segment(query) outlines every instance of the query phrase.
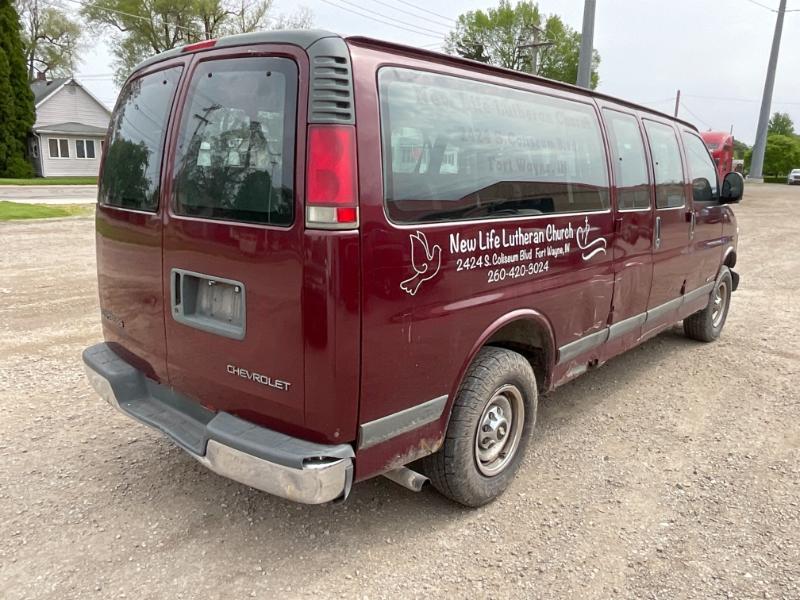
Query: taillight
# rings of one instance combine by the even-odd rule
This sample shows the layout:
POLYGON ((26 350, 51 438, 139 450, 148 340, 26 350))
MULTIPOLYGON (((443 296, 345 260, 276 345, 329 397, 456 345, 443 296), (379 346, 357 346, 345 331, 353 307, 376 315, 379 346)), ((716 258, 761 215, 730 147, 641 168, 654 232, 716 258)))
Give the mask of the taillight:
POLYGON ((345 229, 357 227, 359 220, 358 209, 357 168, 355 130, 353 125, 310 125, 308 130, 306 180, 306 226, 329 229, 345 229))
POLYGON ((183 52, 188 52, 200 50, 208 48, 214 47, 217 41, 216 39, 211 39, 185 45, 182 49, 183 52))

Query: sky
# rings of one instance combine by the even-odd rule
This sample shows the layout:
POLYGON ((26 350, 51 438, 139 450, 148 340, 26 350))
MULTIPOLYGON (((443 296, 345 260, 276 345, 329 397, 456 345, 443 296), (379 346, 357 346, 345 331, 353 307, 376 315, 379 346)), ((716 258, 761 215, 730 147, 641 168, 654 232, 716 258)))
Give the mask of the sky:
MULTIPOLYGON (((676 91, 680 88, 682 101, 679 115, 703 130, 733 130, 734 136, 749 144, 753 144, 776 17, 779 0, 597 0, 594 46, 601 56, 599 91, 672 114, 676 91)), ((444 36, 459 13, 496 6, 496 0, 307 0, 299 3, 288 0, 275 0, 272 14, 289 13, 304 5, 312 12, 314 26, 347 35, 364 35, 432 49, 440 49, 444 36)), ((771 111, 788 112, 800 131, 800 0, 788 0, 785 19, 771 111)), ((90 43, 75 77, 103 102, 112 107, 119 89, 113 85, 113 56, 100 35, 90 43)), ((565 22, 579 30, 582 24, 583 0, 538 0, 541 13, 560 15, 565 22)))

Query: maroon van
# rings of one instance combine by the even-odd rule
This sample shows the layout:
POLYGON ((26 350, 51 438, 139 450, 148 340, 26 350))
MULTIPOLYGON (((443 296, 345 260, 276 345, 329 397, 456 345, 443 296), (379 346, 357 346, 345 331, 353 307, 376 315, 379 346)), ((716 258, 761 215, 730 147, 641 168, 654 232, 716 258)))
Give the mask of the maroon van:
POLYGON ((105 146, 96 218, 99 291, 105 341, 83 352, 89 378, 101 396, 124 413, 163 432, 210 470, 263 491, 308 504, 347 498, 353 483, 381 474, 417 491, 427 479, 447 497, 469 506, 482 505, 502 493, 516 474, 535 425, 537 397, 683 320, 688 337, 710 342, 720 335, 735 288, 737 228, 730 206, 742 197, 743 179, 733 172, 719 183, 714 163, 694 126, 655 111, 575 87, 470 61, 361 37, 345 38, 323 31, 276 31, 240 35, 171 50, 141 63, 121 91, 105 146))

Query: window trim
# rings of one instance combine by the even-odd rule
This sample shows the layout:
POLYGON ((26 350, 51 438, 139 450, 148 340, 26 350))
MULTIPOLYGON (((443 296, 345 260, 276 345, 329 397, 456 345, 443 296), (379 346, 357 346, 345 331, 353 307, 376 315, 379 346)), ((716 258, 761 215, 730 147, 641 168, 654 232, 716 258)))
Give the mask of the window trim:
POLYGON ((79 160, 97 160, 98 156, 96 151, 95 140, 91 138, 78 138, 74 140, 75 146, 75 158, 79 160), (83 142, 84 148, 84 157, 80 157, 78 151, 78 142, 83 142), (94 156, 89 158, 87 151, 87 142, 92 144, 93 152, 94 156))
POLYGON ((489 224, 501 221, 525 221, 533 219, 611 214, 614 209, 611 200, 611 184, 613 176, 613 169, 607 147, 603 120, 598 106, 591 97, 569 97, 555 93, 551 90, 532 89, 524 85, 517 85, 510 81, 495 82, 460 72, 456 73, 434 68, 423 68, 395 62, 387 62, 379 65, 375 72, 375 88, 378 107, 379 150, 381 165, 381 205, 384 216, 389 224, 398 229, 403 230, 425 227, 448 226, 456 226, 474 224, 489 224), (591 109, 595 117, 605 160, 606 188, 608 195, 608 208, 593 211, 559 212, 513 216, 483 217, 468 219, 437 221, 403 222, 394 220, 389 213, 386 192, 384 145, 384 124, 389 121, 383 119, 384 103, 380 85, 380 73, 388 69, 400 69, 424 74, 441 76, 544 96, 550 98, 587 106, 591 109))
POLYGON ((69 153, 70 149, 69 138, 63 137, 56 137, 48 136, 48 158, 56 160, 68 159, 72 158, 69 153), (50 140, 55 140, 57 143, 59 154, 58 156, 52 156, 52 148, 50 145, 50 140), (62 157, 61 152, 61 143, 62 141, 66 142, 67 150, 67 155, 62 157))
MULTIPOLYGON (((687 177, 683 154, 684 152, 682 141, 678 132, 672 123, 668 123, 650 118, 643 118, 642 120, 647 140, 653 178, 652 186, 656 196, 654 206, 656 211, 679 210, 684 210, 688 206, 687 201, 688 195, 686 189, 686 181, 687 177), (659 207, 657 203, 657 187, 658 185, 655 172, 656 162, 653 155, 649 132, 645 123, 650 122, 667 127, 672 130, 678 149, 678 153, 682 174, 682 179, 681 184, 683 188, 683 203, 679 206, 659 207)), ((670 184, 660 184, 664 186, 670 184)))
MULTIPOLYGON (((612 160, 611 172, 614 177, 615 203, 614 207, 618 212, 625 213, 638 213, 651 212, 655 204, 654 199, 654 173, 650 167, 648 142, 641 119, 634 113, 626 112, 615 107, 607 106, 601 107, 601 114, 605 111, 614 112, 621 115, 632 117, 637 126, 642 147, 647 178, 648 194, 648 206, 639 208, 620 208, 618 202, 618 197, 617 192, 618 188, 614 166, 616 162, 612 160)), ((614 133, 610 122, 606 123, 604 119, 606 137, 610 147, 612 142, 616 144, 616 134, 614 133)), ((611 153, 609 153, 609 159, 611 159, 611 153)))

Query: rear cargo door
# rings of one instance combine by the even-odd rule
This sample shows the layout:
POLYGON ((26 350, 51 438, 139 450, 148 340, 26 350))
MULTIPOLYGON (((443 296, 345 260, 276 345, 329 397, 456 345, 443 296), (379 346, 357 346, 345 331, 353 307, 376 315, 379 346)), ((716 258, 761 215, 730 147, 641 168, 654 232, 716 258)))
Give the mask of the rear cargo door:
POLYGON ((174 388, 215 410, 226 410, 254 422, 291 432, 303 428, 303 337, 301 314, 303 215, 298 207, 295 168, 302 159, 296 149, 304 147, 303 128, 298 128, 299 97, 305 94, 299 83, 306 68, 301 53, 290 48, 261 52, 253 48, 208 51, 195 55, 181 91, 167 178, 169 202, 164 221, 164 290, 167 298, 165 318, 169 379, 174 388))
POLYGON ((100 305, 105 339, 119 355, 157 381, 167 380, 162 267, 162 189, 160 184, 166 134, 175 97, 185 66, 186 58, 172 60, 138 73, 128 81, 121 93, 111 120, 101 171, 96 219, 97 259, 100 305))

